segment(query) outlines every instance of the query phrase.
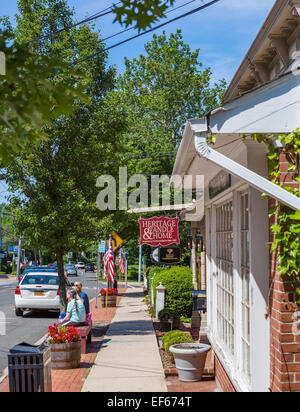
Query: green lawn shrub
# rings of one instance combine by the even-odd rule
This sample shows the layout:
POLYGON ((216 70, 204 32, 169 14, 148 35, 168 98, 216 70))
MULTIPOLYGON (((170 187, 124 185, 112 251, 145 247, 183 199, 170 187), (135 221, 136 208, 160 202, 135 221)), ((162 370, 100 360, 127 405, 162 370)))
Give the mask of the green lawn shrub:
POLYGON ((173 355, 170 351, 170 347, 173 345, 181 343, 193 343, 195 342, 191 335, 182 331, 178 330, 174 330, 169 332, 168 332, 163 336, 162 341, 163 347, 166 352, 170 357, 173 361, 174 360, 173 355))
POLYGON ((156 287, 161 283, 166 289, 165 308, 171 315, 171 316, 179 318, 183 316, 188 318, 191 317, 192 309, 192 273, 189 267, 175 266, 169 269, 166 269, 157 274, 153 281, 154 295, 154 302, 156 302, 156 287))

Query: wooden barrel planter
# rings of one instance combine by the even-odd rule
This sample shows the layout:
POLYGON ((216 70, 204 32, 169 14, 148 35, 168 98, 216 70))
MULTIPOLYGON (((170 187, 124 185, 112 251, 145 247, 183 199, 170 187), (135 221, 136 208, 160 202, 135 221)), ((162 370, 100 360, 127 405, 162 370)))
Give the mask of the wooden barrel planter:
MULTIPOLYGON (((116 307, 117 303, 117 295, 107 296, 107 307, 112 307, 116 307)), ((101 296, 101 303, 103 308, 105 308, 106 306, 106 296, 101 296)))
POLYGON ((50 344, 51 350, 51 365, 52 369, 57 370, 75 369, 80 367, 81 355, 81 341, 69 343, 61 344, 50 344))

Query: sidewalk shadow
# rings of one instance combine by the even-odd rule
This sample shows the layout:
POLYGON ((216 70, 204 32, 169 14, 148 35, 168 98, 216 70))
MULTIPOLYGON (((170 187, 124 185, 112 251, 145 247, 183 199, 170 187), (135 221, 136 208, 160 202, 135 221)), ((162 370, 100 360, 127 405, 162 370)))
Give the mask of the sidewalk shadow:
POLYGON ((49 319, 53 319, 57 320, 59 315, 59 312, 52 312, 34 311, 28 311, 30 312, 26 312, 23 316, 25 318, 36 318, 49 319))
POLYGON ((154 334, 154 331, 152 322, 149 318, 149 320, 136 320, 130 321, 112 322, 107 333, 107 336, 115 336, 138 335, 136 336, 143 335, 147 335, 154 334))
POLYGON ((118 296, 122 297, 126 296, 126 298, 139 298, 144 299, 145 297, 144 293, 142 291, 140 292, 126 292, 118 293, 118 296))

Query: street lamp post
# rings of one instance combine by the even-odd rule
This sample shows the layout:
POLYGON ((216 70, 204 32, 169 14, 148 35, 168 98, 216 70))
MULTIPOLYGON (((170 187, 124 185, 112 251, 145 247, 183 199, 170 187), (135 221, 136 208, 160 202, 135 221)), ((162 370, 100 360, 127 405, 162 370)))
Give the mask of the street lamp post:
POLYGON ((125 256, 125 289, 127 289, 128 273, 128 262, 126 254, 125 256))
POLYGON ((142 266, 142 245, 139 245, 139 268, 138 281, 140 284, 141 280, 142 266))
POLYGON ((98 250, 97 256, 98 254, 97 267, 97 272, 96 289, 96 302, 95 307, 98 308, 98 301, 99 287, 99 283, 100 267, 100 263, 101 259, 100 258, 100 254, 98 250))
MULTIPOLYGON (((20 236, 18 244, 18 249, 17 266, 17 280, 19 280, 20 275, 20 271, 21 255, 21 250, 22 240, 21 236, 20 236)), ((22 210, 24 210, 24 206, 22 203, 22 210)), ((36 265, 36 260, 35 263, 36 265)))

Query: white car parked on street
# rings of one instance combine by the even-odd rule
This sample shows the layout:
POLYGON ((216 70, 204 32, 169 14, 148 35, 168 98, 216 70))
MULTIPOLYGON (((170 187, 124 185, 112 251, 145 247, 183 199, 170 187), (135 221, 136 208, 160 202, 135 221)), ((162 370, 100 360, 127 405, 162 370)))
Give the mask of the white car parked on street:
MULTIPOLYGON (((22 316, 25 310, 60 310, 59 281, 58 273, 40 272, 32 272, 25 275, 20 283, 16 288, 15 293, 15 310, 16 316, 22 316)), ((66 278, 66 283, 67 287, 72 287, 71 283, 66 278)))
POLYGON ((77 262, 79 263, 76 263, 75 268, 78 269, 83 269, 84 271, 85 267, 85 263, 81 262, 77 262))

